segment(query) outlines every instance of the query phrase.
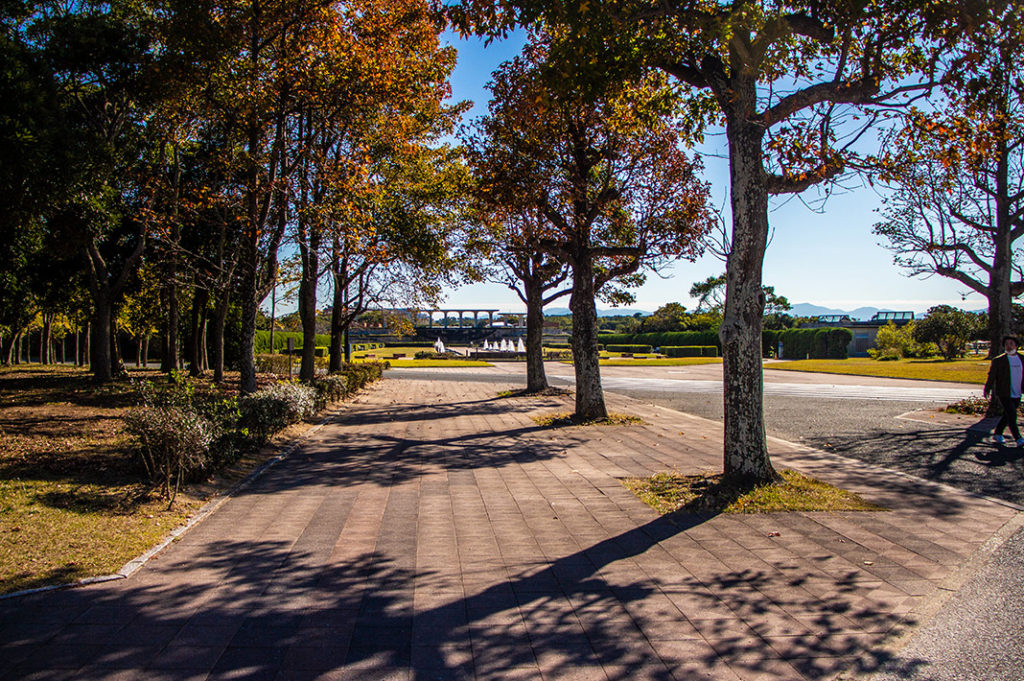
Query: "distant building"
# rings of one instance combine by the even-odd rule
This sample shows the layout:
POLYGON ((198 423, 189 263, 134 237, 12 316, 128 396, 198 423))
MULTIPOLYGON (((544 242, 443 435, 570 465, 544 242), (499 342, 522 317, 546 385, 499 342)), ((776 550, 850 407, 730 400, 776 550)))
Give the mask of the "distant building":
POLYGON ((848 347, 848 356, 852 357, 861 356, 868 356, 868 350, 875 347, 878 330, 890 322, 897 326, 903 326, 915 319, 915 314, 911 311, 878 311, 869 321, 862 321, 854 320, 847 315, 821 315, 813 322, 804 324, 801 328, 817 328, 840 327, 850 329, 854 336, 848 347))

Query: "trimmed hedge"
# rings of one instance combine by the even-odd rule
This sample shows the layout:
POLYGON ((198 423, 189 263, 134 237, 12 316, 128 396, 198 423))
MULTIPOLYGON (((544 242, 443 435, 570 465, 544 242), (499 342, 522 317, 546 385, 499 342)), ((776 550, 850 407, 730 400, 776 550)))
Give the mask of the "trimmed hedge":
POLYGON ((654 332, 631 334, 600 334, 598 340, 607 346, 611 344, 648 344, 654 347, 706 346, 712 345, 721 350, 721 344, 717 331, 683 331, 679 332, 654 332))
MULTIPOLYGON (((274 349, 270 348, 270 330, 257 330, 255 340, 255 354, 274 353, 282 352, 287 350, 287 342, 289 338, 293 339, 295 348, 298 352, 303 346, 303 334, 299 332, 292 332, 274 331, 274 349)), ((330 343, 330 334, 316 334, 316 346, 321 347, 329 347, 330 343)))
POLYGON ((710 346, 661 346, 660 351, 668 357, 718 357, 718 348, 712 345, 710 346))
POLYGON ((606 345, 606 349, 610 352, 637 353, 643 354, 652 352, 652 345, 630 344, 623 344, 619 345, 613 344, 611 345, 606 345))
POLYGON ((783 359, 846 359, 848 346, 853 337, 852 331, 844 328, 823 328, 819 329, 788 329, 779 333, 778 339, 783 343, 783 359))
POLYGON ((777 354, 779 337, 782 332, 781 330, 762 330, 762 357, 773 357, 777 354))

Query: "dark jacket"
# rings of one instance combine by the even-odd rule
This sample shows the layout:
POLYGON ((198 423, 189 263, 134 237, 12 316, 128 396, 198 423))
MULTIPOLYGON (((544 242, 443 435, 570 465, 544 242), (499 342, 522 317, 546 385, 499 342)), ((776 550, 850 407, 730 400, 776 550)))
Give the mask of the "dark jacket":
MULTIPOLYGON (((1011 383, 1009 359, 1005 353, 996 357, 992 360, 986 383, 984 389, 984 395, 987 396, 991 393, 1000 398, 1009 399, 1011 392, 1011 383)), ((1023 363, 1024 357, 1021 357, 1023 363)))

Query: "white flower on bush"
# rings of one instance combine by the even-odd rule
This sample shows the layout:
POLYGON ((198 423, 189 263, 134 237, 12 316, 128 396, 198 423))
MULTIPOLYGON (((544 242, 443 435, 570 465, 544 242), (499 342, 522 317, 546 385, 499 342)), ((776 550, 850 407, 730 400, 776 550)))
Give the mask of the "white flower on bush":
POLYGON ((297 383, 285 382, 279 382, 253 394, 253 397, 259 396, 269 399, 280 400, 286 407, 287 418, 291 423, 311 416, 316 413, 316 392, 314 388, 297 383))

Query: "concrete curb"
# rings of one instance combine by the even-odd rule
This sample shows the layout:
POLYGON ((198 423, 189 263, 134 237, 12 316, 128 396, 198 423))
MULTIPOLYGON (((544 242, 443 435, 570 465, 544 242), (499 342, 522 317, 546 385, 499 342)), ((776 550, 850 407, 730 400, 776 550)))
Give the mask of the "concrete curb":
POLYGON ((314 426, 248 474, 245 478, 223 491, 218 493, 209 501, 186 523, 174 529, 158 544, 122 566, 116 573, 85 578, 73 582, 30 589, 0 595, 0 601, 53 591, 61 590, 126 579, 172 543, 177 540, 218 509, 232 497, 249 486, 264 473, 275 465, 289 456, 337 415, 339 410, 335 409, 314 426))

